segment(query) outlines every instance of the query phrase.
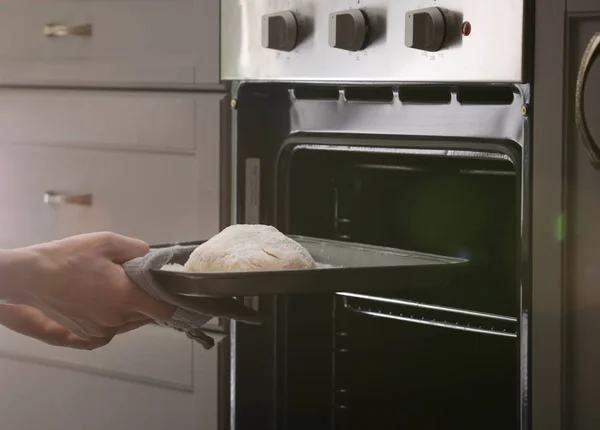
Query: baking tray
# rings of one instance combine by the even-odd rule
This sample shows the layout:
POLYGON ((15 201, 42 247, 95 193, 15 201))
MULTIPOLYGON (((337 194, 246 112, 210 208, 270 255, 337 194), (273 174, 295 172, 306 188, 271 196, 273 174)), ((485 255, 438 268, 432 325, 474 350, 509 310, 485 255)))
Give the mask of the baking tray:
MULTIPOLYGON (((466 267, 468 260, 383 247, 308 237, 288 235, 293 239, 305 247, 319 264, 333 266, 314 269, 242 272, 189 273, 155 269, 153 274, 159 283, 174 294, 190 296, 217 297, 233 297, 292 294, 381 291, 393 291, 409 288, 448 285, 450 279, 466 267)), ((189 255, 181 255, 179 261, 174 260, 169 263, 185 264, 189 255)), ((187 243, 184 245, 200 245, 204 241, 187 243)), ((153 248, 165 247, 169 245, 160 245, 153 248)))

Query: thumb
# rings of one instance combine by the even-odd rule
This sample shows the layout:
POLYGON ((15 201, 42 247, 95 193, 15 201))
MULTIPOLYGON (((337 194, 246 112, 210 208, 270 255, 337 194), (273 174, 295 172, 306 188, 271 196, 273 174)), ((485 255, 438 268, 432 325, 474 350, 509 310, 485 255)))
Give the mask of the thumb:
POLYGON ((105 241, 105 255, 116 264, 121 264, 132 259, 145 256, 149 251, 149 245, 143 241, 113 233, 108 233, 104 239, 105 241))

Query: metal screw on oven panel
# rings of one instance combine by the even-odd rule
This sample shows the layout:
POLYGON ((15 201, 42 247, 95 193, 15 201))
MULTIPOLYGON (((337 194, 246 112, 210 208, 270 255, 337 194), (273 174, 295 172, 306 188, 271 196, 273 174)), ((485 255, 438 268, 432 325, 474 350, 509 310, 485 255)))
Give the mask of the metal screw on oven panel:
POLYGON ((232 109, 236 109, 237 105, 237 101, 236 99, 232 99, 230 103, 232 109))
POLYGON ((528 105, 524 104, 523 106, 522 104, 521 112, 523 116, 527 116, 528 114, 528 105))

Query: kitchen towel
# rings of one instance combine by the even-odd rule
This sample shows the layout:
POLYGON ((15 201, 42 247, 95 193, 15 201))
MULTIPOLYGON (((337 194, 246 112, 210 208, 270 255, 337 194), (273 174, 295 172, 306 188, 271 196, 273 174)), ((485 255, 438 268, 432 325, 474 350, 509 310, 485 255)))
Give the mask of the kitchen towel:
POLYGON ((137 285, 154 298, 175 306, 176 310, 171 319, 165 322, 156 321, 161 325, 172 328, 181 332, 185 332, 188 337, 198 342, 206 349, 212 348, 215 343, 213 339, 201 327, 213 318, 226 318, 252 324, 260 324, 261 320, 259 314, 232 298, 211 298, 180 296, 172 294, 160 285, 153 276, 151 269, 160 269, 166 264, 174 260, 179 255, 188 255, 197 246, 171 246, 173 247, 153 249, 145 256, 126 262, 123 266, 126 273, 137 285))

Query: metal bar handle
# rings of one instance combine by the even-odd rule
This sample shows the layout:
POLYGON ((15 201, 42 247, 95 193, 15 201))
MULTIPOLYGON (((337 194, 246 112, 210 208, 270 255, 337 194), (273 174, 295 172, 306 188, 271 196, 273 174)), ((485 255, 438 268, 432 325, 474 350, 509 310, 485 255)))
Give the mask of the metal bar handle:
POLYGON ((575 119, 578 130, 593 167, 597 170, 600 170, 600 149, 596 144, 590 131, 586 120, 584 103, 585 99, 585 89, 589 72, 600 52, 599 48, 600 44, 600 32, 596 32, 589 41, 581 60, 577 76, 575 99, 575 119))
POLYGON ((68 204, 73 205, 87 206, 91 206, 92 202, 92 194, 73 194, 63 193, 52 191, 47 191, 44 195, 43 200, 45 204, 52 205, 64 205, 68 204))
POLYGON ((73 36, 92 37, 92 24, 73 24, 73 25, 53 23, 49 23, 44 26, 44 35, 47 37, 64 37, 73 36))

